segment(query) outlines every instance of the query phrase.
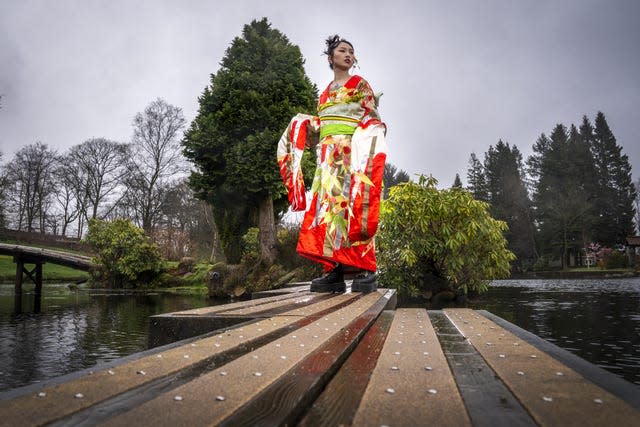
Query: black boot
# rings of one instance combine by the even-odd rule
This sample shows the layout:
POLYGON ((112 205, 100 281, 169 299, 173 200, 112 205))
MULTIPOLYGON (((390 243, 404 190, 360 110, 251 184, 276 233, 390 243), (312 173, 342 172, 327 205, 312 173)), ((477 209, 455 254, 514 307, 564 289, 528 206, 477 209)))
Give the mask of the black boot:
POLYGON ((351 287, 351 292, 357 292, 368 293, 377 290, 377 284, 376 279, 377 277, 375 272, 367 271, 363 271, 354 277, 351 287))
POLYGON ((312 280, 310 288, 311 292, 333 292, 342 293, 346 291, 346 285, 344 281, 344 277, 342 265, 339 264, 327 274, 321 277, 312 280))

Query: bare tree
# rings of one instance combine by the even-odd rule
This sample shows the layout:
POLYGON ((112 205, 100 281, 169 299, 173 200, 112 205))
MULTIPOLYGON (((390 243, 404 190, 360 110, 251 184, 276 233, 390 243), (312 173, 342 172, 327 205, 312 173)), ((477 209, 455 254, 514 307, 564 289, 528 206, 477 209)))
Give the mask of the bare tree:
POLYGON ((160 227, 153 235, 162 247, 162 239, 166 242, 171 241, 171 247, 163 249, 167 256, 171 252, 171 256, 178 258, 185 255, 195 256, 202 258, 206 256, 210 258, 211 262, 218 261, 225 261, 221 243, 211 209, 211 205, 207 202, 196 199, 193 191, 189 186, 185 178, 170 187, 162 205, 162 216, 159 222, 160 227), (188 255, 185 250, 180 254, 177 243, 181 243, 182 247, 189 250, 188 255), (180 238, 186 238, 186 243, 182 243, 180 238))
POLYGON ((129 148, 127 144, 118 143, 104 138, 92 138, 79 145, 72 147, 66 158, 69 163, 68 165, 76 174, 75 190, 79 208, 82 209, 82 215, 86 220, 98 217, 99 211, 101 216, 106 216, 116 203, 108 204, 109 199, 113 196, 118 194, 117 190, 124 182, 128 173, 126 165, 129 152, 129 148), (100 212, 101 207, 106 211, 100 212))
POLYGON ((27 146, 18 151, 6 168, 6 181, 5 190, 7 194, 7 204, 11 213, 13 213, 15 226, 18 230, 35 231, 45 232, 47 215, 51 204, 51 200, 56 189, 53 172, 56 155, 55 151, 49 149, 46 144, 39 142, 27 146))
POLYGON ((6 227, 5 208, 6 210, 6 189, 7 183, 5 167, 2 164, 3 153, 0 151, 0 227, 6 227))
POLYGON ((184 164, 179 143, 179 138, 186 122, 181 109, 170 104, 161 99, 157 99, 149 104, 142 113, 136 115, 133 123, 134 131, 132 148, 133 152, 129 166, 131 172, 127 180, 126 204, 134 213, 135 219, 147 233, 156 227, 161 214, 162 204, 171 181, 175 180, 184 169, 184 164))
POLYGON ((80 177, 77 170, 73 169, 73 163, 66 156, 57 158, 54 176, 58 185, 58 190, 55 194, 55 198, 59 209, 57 211, 57 226, 61 227, 60 234, 66 236, 70 225, 79 219, 81 212, 86 211, 81 208, 86 198, 82 197, 85 193, 83 190, 86 185, 80 185, 80 177))

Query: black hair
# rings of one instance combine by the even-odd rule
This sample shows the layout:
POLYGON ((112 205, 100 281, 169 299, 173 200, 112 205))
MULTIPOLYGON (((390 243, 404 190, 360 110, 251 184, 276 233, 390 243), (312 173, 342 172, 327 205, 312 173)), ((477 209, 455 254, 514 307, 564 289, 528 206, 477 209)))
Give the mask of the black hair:
MULTIPOLYGON (((330 57, 333 53, 340 43, 345 43, 349 44, 353 48, 354 48, 353 44, 347 40, 340 37, 339 35, 335 34, 335 35, 328 37, 325 42, 327 47, 323 53, 330 57)), ((333 69, 333 64, 329 64, 330 68, 333 69)))

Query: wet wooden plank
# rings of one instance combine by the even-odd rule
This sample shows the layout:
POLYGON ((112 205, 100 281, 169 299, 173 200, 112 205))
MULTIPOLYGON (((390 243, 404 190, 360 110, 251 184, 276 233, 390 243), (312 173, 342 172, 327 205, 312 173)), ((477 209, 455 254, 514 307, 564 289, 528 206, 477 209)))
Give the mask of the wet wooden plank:
POLYGON ((309 427, 351 425, 383 346, 390 328, 394 315, 394 311, 384 311, 366 333, 362 340, 316 400, 311 406, 298 425, 300 427, 309 427))
POLYGON ((628 403, 636 409, 640 409, 640 386, 632 383, 595 365, 560 347, 493 314, 484 310, 477 310, 476 313, 478 313, 506 329, 510 332, 561 362, 574 370, 590 381, 615 395, 628 403))
POLYGON ((640 412, 612 394, 587 380, 575 371, 486 318, 468 309, 446 309, 445 312, 452 322, 471 343, 532 416, 539 425, 546 426, 572 425, 589 426, 613 425, 618 426, 640 426, 640 412))
POLYGON ((378 426, 382 425, 403 426, 431 425, 438 426, 467 426, 471 424, 446 359, 440 347, 439 341, 424 309, 398 309, 372 376, 354 420, 354 425, 378 426))
MULTIPOLYGON (((366 311, 351 322, 339 333, 335 334, 326 342, 278 380, 253 399, 220 425, 225 426, 261 426, 294 425, 301 416, 318 396, 329 380, 341 366, 356 346, 362 352, 363 343, 359 341, 370 329, 385 307, 390 294, 385 298, 381 298, 366 311)), ((354 378, 344 379, 349 386, 349 394, 354 394, 353 382, 354 378)), ((358 402, 352 408, 354 414, 358 402)), ((328 413, 321 416, 326 420, 328 413)), ((339 423, 334 423, 330 425, 339 425, 339 423)))
POLYGON ((353 294, 343 294, 310 306, 293 310, 291 315, 276 316, 220 333, 163 351, 146 355, 138 359, 65 382, 57 384, 55 380, 45 382, 36 390, 29 387, 29 393, 24 395, 7 394, 9 400, 0 402, 0 412, 10 419, 15 419, 15 426, 31 426, 45 424, 85 409, 118 395, 135 389, 198 364, 207 364, 214 358, 243 346, 249 346, 263 338, 282 330, 288 332, 287 328, 292 327, 306 315, 311 318, 357 299, 353 294))
POLYGON ((465 339, 442 311, 429 311, 430 318, 450 367, 472 423, 476 427, 500 427, 533 426, 537 425, 518 401, 470 343, 465 339))
POLYGON ((345 327, 368 310, 384 296, 377 292, 354 300, 352 304, 316 319, 306 327, 299 329, 224 365, 131 410, 107 421, 104 425, 113 426, 131 426, 144 419, 147 424, 158 426, 190 425, 194 426, 219 424, 284 375, 335 335, 343 333, 345 327))
MULTIPOLYGON (((266 304, 298 298, 302 295, 299 292, 279 295, 242 301, 220 305, 211 306, 192 309, 169 313, 160 316, 202 316, 218 314, 244 308, 261 306, 266 304)), ((306 293, 306 295, 310 295, 310 293, 306 293)))

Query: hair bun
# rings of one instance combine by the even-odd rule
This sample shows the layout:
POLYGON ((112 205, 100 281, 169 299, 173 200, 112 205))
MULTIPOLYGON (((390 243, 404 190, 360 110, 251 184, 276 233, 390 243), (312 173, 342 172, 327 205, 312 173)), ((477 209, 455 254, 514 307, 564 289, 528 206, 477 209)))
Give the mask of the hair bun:
POLYGON ((335 34, 327 38, 325 42, 326 44, 327 50, 326 48, 325 54, 330 55, 333 50, 337 47, 342 40, 339 35, 335 34))

